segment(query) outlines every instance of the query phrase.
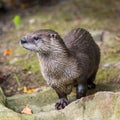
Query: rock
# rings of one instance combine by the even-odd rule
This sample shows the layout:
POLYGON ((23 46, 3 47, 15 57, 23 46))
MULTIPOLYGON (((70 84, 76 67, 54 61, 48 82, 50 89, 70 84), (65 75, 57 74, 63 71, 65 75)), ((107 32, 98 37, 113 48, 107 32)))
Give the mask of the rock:
POLYGON ((2 89, 0 87, 0 120, 20 120, 20 115, 18 113, 14 112, 6 107, 6 98, 3 93, 2 89))
MULTIPOLYGON (((51 104, 55 103, 57 100, 57 96, 54 90, 50 88, 49 88, 47 89, 46 89, 42 91, 41 91, 38 93, 26 94, 20 95, 16 95, 12 97, 8 97, 7 100, 7 106, 11 109, 20 113, 25 107, 27 105, 32 109, 33 113, 39 113, 44 106, 49 106, 51 104)), ((54 104, 52 107, 53 111, 54 109, 54 104)))
POLYGON ((35 23, 35 19, 30 19, 29 22, 31 24, 35 23))
POLYGON ((94 31, 90 31, 91 34, 96 42, 103 42, 104 33, 105 32, 101 30, 98 30, 94 31))
POLYGON ((110 63, 106 63, 102 65, 104 66, 102 67, 107 68, 111 67, 111 64, 110 63))
POLYGON ((8 75, 4 75, 4 73, 0 71, 0 84, 1 84, 6 80, 7 76, 8 75))
POLYGON ((118 120, 120 116, 120 108, 119 110, 120 102, 120 91, 119 93, 107 92, 99 92, 95 94, 81 99, 82 100, 78 100, 74 102, 65 109, 66 113, 65 111, 66 114, 67 112, 66 117, 70 116, 71 113, 72 115, 71 120, 118 120))
POLYGON ((6 97, 5 97, 3 92, 1 88, 0 89, 0 105, 5 105, 6 103, 6 97))
MULTIPOLYGON (((117 120, 117 118, 119 118, 120 112, 119 108, 120 104, 120 93, 108 92, 99 92, 93 95, 86 97, 83 98, 74 102, 73 102, 64 109, 59 111, 55 110, 54 107, 55 99, 56 99, 54 91, 50 90, 41 93, 35 94, 25 95, 14 97, 9 98, 8 103, 10 107, 10 100, 14 101, 11 103, 18 108, 17 112, 18 111, 21 111, 21 106, 24 106, 24 108, 26 104, 29 103, 31 110, 32 108, 34 115, 33 113, 32 118, 36 118, 40 120, 48 120, 46 119, 53 120, 60 120, 62 119, 67 120, 69 119, 74 120, 79 119, 90 120, 88 119, 95 120, 97 119, 102 120, 107 120, 113 118, 113 120, 117 120), (49 91, 51 96, 50 98, 49 94, 47 97, 48 92, 49 91), (29 99, 29 102, 28 101, 29 99)), ((25 118, 25 115, 21 115, 24 116, 25 118)))
POLYGON ((115 46, 115 45, 119 43, 115 42, 117 40, 115 40, 117 33, 106 31, 105 31, 103 35, 103 41, 104 45, 111 47, 115 46))
MULTIPOLYGON (((99 46, 101 43, 108 46, 113 47, 111 46, 115 45, 115 40, 116 38, 119 39, 115 36, 117 36, 117 32, 116 34, 113 32, 106 31, 102 30, 94 30, 96 31, 91 30, 90 32, 92 36, 96 43, 97 42, 99 46)), ((117 39, 117 41, 118 41, 118 40, 117 39)))
POLYGON ((56 100, 57 100, 56 93, 51 89, 47 89, 49 90, 42 91, 38 93, 32 94, 19 95, 7 98, 7 107, 5 107, 5 103, 4 105, 6 99, 1 91, 0 92, 0 120, 49 120, 47 119, 52 120, 119 120, 120 114, 120 108, 119 110, 120 102, 120 92, 98 92, 92 95, 87 96, 75 101, 68 105, 65 109, 61 110, 58 111, 54 109, 54 105, 56 100), (27 104, 29 104, 29 107, 32 109, 33 113, 34 114, 29 115, 21 114, 16 112, 20 112, 26 105, 27 104), (14 111, 10 109, 14 109, 16 111, 14 111), (5 101, 4 102, 1 102, 1 101, 5 101))
POLYGON ((120 70, 120 62, 118 62, 114 64, 115 67, 120 70))

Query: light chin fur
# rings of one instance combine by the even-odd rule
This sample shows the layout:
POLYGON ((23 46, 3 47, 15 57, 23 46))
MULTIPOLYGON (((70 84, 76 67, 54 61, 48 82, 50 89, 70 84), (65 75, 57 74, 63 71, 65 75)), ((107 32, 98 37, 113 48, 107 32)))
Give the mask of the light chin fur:
POLYGON ((25 44, 27 43, 21 45, 26 49, 33 51, 37 51, 35 46, 31 44, 27 44, 29 43, 25 44))

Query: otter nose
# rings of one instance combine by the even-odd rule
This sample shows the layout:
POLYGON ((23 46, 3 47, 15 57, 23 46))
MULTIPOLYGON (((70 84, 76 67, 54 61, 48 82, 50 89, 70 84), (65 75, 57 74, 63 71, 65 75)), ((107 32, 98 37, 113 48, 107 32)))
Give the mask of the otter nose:
POLYGON ((24 36, 21 40, 21 44, 27 43, 27 42, 24 36))

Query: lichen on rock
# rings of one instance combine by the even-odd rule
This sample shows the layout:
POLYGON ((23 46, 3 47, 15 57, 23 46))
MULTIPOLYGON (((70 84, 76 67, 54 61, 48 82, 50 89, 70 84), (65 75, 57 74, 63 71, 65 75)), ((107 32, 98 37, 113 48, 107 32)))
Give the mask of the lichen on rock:
POLYGON ((59 111, 54 109, 55 100, 57 99, 52 89, 47 90, 37 93, 15 96, 6 99, 1 89, 0 90, 0 120, 49 120, 74 120, 115 120, 119 120, 120 114, 120 108, 119 110, 120 102, 120 92, 108 92, 106 91, 102 92, 98 92, 94 94, 87 96, 70 103, 65 109, 59 110, 59 111), (29 115, 18 113, 26 103, 29 99, 30 105, 29 107, 34 111, 33 114, 29 115), (47 97, 50 97, 51 94, 51 98, 48 98, 49 99, 45 101, 43 100, 40 101, 40 99, 47 99, 47 97), (9 108, 14 108, 17 112, 16 112, 11 109, 9 108), (38 100, 37 101, 37 102, 34 101, 38 100), (49 90, 49 94, 48 92, 49 90), (6 106, 5 104, 6 102, 6 106))

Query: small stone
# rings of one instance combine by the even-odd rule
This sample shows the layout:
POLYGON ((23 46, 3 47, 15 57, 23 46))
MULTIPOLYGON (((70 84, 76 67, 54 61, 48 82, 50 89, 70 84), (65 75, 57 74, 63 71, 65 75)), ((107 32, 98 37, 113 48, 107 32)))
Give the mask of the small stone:
POLYGON ((59 111, 54 109, 55 100, 54 99, 55 94, 53 90, 51 89, 43 92, 44 91, 40 91, 40 93, 36 93, 27 95, 18 95, 11 97, 7 98, 7 104, 9 107, 8 109, 5 104, 5 101, 3 93, 2 93, 0 89, 0 120, 10 120, 20 120, 22 117, 22 120, 33 120, 37 119, 42 120, 55 120, 59 119, 66 120, 90 120, 88 119, 93 120, 118 120, 120 116, 120 107, 119 109, 120 103, 120 92, 98 92, 92 95, 87 96, 77 100, 71 103, 63 109, 59 111), (24 106, 26 106, 25 109, 27 109, 28 113, 30 113, 29 115, 25 114, 24 115, 19 114, 21 110, 22 110, 24 106), (30 109, 28 106, 25 105, 28 104, 30 105, 30 109), (48 101, 48 102, 46 105, 45 103, 48 101), (32 112, 33 111, 34 114, 31 114, 32 112), (40 105, 41 103, 42 105, 42 106, 40 105), (12 108, 16 108, 15 107, 17 108, 15 109, 12 108), (10 108, 11 108, 14 110, 12 110, 10 108), (16 110, 17 112, 14 111, 16 110), (51 99, 51 103, 50 101, 51 99))
POLYGON ((106 63, 102 66, 105 68, 109 68, 111 65, 112 64, 106 63))
POLYGON ((103 42, 104 32, 104 31, 97 30, 95 31, 90 31, 91 34, 93 38, 96 42, 103 42))
POLYGON ((18 58, 13 58, 10 62, 10 64, 13 64, 17 62, 18 60, 18 58))
POLYGON ((35 19, 30 19, 29 22, 31 24, 35 23, 35 19))

